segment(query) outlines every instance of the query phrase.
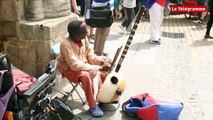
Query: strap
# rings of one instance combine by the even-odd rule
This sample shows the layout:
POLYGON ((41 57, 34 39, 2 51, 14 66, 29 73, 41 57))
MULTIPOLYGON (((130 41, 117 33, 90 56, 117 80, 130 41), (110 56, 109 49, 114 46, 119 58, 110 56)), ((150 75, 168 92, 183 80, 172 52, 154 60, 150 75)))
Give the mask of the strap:
POLYGON ((93 1, 91 4, 91 5, 90 9, 99 8, 99 9, 103 9, 107 7, 107 8, 111 9, 110 2, 110 0, 106 1, 102 1, 94 0, 93 1), (99 5, 101 4, 107 4, 105 5, 99 5), (95 5, 94 6, 94 4, 95 4, 95 5))
POLYGON ((5 71, 0 71, 0 92, 1 90, 2 83, 3 77, 3 75, 5 71))
POLYGON ((147 93, 144 95, 143 96, 142 101, 144 101, 149 94, 147 93))
POLYGON ((2 119, 4 114, 1 113, 4 113, 7 107, 7 106, 12 94, 13 94, 15 87, 15 85, 13 84, 10 89, 9 89, 5 95, 0 98, 0 107, 1 105, 0 111, 1 111, 0 115, 0 119, 2 119))
POLYGON ((131 100, 128 100, 122 104, 122 108, 123 112, 129 116, 134 117, 135 117, 135 114, 127 112, 125 107, 129 102, 131 100))
POLYGON ((94 2, 100 3, 104 3, 108 2, 109 4, 110 0, 94 0, 94 2))

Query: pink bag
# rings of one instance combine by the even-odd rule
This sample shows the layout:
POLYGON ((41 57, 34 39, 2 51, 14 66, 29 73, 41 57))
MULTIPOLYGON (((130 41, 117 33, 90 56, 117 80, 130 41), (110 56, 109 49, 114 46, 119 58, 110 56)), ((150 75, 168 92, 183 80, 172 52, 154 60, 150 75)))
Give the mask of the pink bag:
POLYGON ((29 88, 36 80, 35 78, 25 73, 18 69, 13 69, 12 71, 14 83, 17 87, 19 91, 19 92, 23 93, 29 89, 29 88))

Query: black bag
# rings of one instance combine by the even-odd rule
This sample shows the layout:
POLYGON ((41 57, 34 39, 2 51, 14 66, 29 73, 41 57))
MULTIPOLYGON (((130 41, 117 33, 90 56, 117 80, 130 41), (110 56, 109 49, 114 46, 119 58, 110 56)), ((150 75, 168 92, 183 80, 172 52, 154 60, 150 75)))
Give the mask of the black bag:
POLYGON ((54 109, 55 109, 55 113, 51 115, 52 120, 81 120, 81 118, 75 115, 74 115, 69 106, 70 105, 67 105, 60 100, 59 98, 56 98, 52 100, 54 109))
POLYGON ((2 84, 0 88, 1 88, 0 91, 0 95, 5 94, 6 94, 8 90, 12 87, 13 83, 13 78, 12 74, 11 67, 8 55, 0 53, 0 70, 1 70, 5 71, 3 75, 2 84))
POLYGON ((91 26, 92 27, 101 28, 110 27, 112 25, 113 21, 113 14, 111 10, 110 9, 110 5, 108 2, 108 5, 103 7, 91 7, 86 13, 86 21, 87 25, 91 26))
POLYGON ((35 120, 41 120, 39 119, 46 120, 81 120, 81 118, 75 115, 74 114, 70 108, 69 105, 66 104, 61 101, 60 98, 56 98, 52 100, 50 97, 46 97, 42 99, 38 98, 34 102, 36 103, 30 108, 29 113, 29 118, 26 119, 35 120))

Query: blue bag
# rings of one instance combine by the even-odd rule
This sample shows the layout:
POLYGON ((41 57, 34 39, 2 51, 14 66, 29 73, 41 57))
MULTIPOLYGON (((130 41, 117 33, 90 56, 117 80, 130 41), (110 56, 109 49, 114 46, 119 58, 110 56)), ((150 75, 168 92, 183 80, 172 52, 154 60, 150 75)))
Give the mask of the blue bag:
POLYGON ((164 102, 156 100, 153 98, 147 93, 142 93, 144 94, 137 95, 130 98, 130 100, 126 101, 122 106, 123 111, 129 115, 133 116, 137 116, 139 119, 144 120, 177 120, 183 108, 183 104, 181 103, 164 102))

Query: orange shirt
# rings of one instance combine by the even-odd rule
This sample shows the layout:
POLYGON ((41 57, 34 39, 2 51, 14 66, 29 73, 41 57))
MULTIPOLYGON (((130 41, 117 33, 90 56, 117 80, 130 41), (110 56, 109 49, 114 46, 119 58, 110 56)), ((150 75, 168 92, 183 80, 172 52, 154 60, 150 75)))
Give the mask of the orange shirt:
POLYGON ((69 38, 65 38, 61 43, 60 48, 60 53, 58 57, 57 58, 57 66, 59 71, 63 76, 63 72, 67 70, 78 71, 90 71, 96 65, 102 65, 103 63, 103 59, 100 57, 95 55, 89 45, 89 43, 87 39, 81 41, 81 45, 79 48, 79 45, 71 41, 70 40, 69 38))
POLYGON ((165 7, 166 7, 166 0, 156 0, 156 4, 157 2, 160 6, 165 7))

